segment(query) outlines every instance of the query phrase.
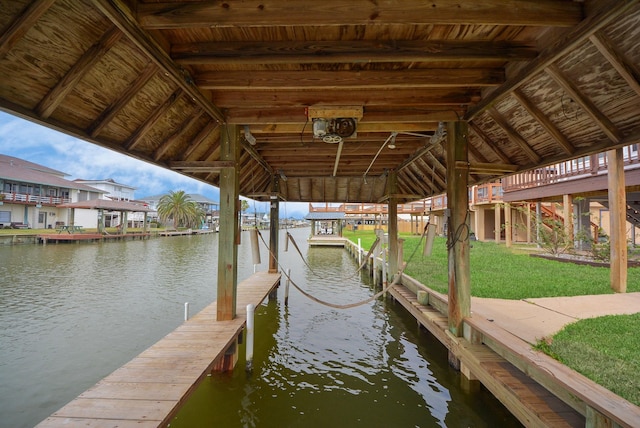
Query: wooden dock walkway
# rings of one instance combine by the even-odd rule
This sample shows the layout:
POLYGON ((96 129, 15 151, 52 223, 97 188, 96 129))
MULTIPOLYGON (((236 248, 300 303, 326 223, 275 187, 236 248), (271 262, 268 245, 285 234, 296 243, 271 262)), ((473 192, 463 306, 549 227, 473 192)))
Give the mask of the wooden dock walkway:
POLYGON ((246 323, 246 307, 250 302, 257 306, 279 285, 280 275, 258 272, 238 285, 237 304, 237 317, 229 321, 216 321, 216 302, 211 304, 122 367, 118 369, 39 424, 38 428, 78 426, 91 427, 135 427, 140 428, 166 426, 186 399, 224 356, 225 351, 234 342, 246 323))

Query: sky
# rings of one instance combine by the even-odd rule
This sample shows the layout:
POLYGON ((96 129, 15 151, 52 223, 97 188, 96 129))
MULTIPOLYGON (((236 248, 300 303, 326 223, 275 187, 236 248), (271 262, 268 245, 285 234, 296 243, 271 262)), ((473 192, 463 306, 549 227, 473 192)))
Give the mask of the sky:
MULTIPOLYGON (((65 178, 69 180, 79 179, 94 180, 112 179, 119 183, 135 187, 135 199, 164 194, 173 191, 183 190, 187 193, 202 195, 219 202, 219 189, 214 186, 192 179, 172 171, 133 158, 5 113, 0 111, 0 153, 46 166, 68 174, 65 178)), ((280 217, 304 218, 308 211, 308 203, 282 203, 280 207, 280 217)), ((268 203, 249 200, 249 211, 265 212, 269 210, 268 203)))

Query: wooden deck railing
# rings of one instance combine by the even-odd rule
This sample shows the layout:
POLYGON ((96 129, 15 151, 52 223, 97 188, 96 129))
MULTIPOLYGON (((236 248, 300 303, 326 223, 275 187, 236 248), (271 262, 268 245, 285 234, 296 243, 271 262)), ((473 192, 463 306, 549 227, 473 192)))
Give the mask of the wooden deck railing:
MULTIPOLYGON (((581 178, 598 175, 606 174, 608 169, 606 152, 593 155, 582 157, 548 166, 543 168, 539 168, 503 178, 502 183, 504 192, 519 190, 581 178)), ((625 169, 640 167, 640 158, 637 144, 623 147, 623 158, 625 169)))
POLYGON ((70 198, 36 195, 20 193, 8 192, 0 193, 3 197, 2 201, 6 203, 34 204, 41 204, 54 206, 57 205, 71 202, 70 198))

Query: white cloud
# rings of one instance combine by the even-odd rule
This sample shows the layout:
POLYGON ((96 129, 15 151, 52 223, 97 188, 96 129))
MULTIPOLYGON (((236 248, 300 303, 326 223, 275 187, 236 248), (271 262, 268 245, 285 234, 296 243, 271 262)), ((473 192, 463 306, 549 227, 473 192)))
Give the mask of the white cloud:
POLYGON ((4 113, 0 113, 0 153, 13 156, 50 167, 68 174, 70 179, 104 179, 111 178, 118 182, 136 187, 136 197, 141 197, 165 193, 171 190, 184 190, 188 193, 199 193, 217 201, 220 191, 215 187, 187 177, 177 173, 87 142, 4 113))

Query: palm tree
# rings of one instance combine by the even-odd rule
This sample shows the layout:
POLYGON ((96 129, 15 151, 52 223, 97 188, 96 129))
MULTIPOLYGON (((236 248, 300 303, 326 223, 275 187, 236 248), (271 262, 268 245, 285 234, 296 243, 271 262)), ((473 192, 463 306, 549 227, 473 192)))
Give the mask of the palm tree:
POLYGON ((189 227, 196 227, 200 225, 205 215, 204 210, 182 190, 175 192, 171 191, 167 194, 162 196, 159 201, 157 209, 161 222, 166 222, 172 218, 174 229, 180 226, 189 227))

